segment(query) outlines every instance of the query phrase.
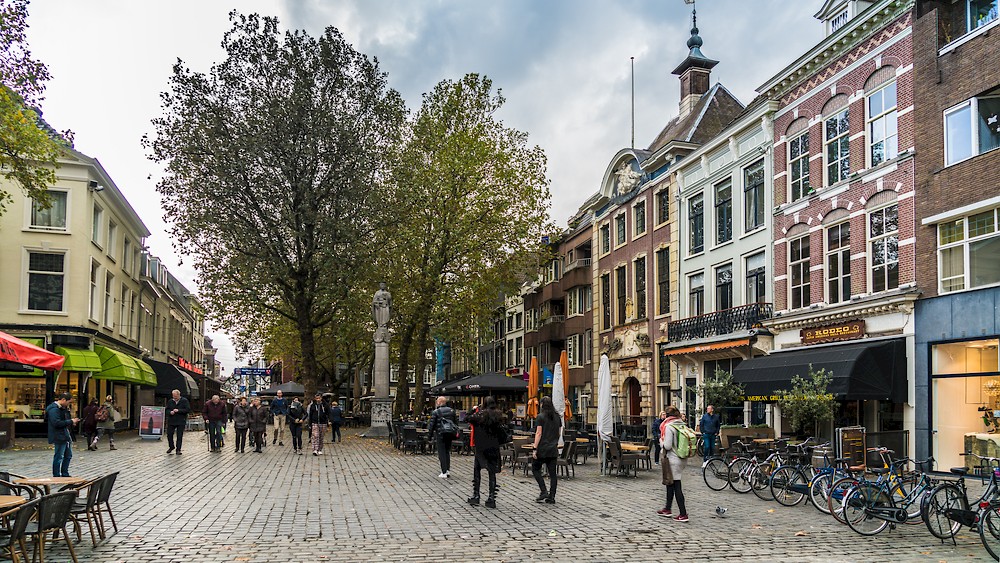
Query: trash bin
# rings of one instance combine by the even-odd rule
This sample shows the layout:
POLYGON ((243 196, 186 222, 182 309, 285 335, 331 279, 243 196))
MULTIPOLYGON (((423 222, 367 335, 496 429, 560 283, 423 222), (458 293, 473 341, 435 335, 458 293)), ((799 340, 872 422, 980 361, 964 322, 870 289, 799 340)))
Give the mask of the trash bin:
POLYGON ((836 457, 832 447, 818 447, 813 449, 812 458, 812 466, 815 468, 827 467, 833 464, 833 459, 836 457))

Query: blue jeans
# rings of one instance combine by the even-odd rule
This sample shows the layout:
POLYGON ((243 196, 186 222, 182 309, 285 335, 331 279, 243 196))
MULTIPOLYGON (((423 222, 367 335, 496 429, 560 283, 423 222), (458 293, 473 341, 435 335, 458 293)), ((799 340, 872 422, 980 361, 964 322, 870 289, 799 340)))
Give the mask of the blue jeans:
POLYGON ((222 448, 222 428, 225 423, 221 421, 209 421, 209 426, 210 448, 214 450, 222 448))
POLYGON ((71 442, 58 442, 54 444, 55 449, 52 468, 54 477, 69 476, 69 467, 72 457, 71 442))
POLYGON ((713 433, 707 433, 703 434, 703 448, 703 452, 704 460, 706 460, 714 454, 717 434, 713 433))

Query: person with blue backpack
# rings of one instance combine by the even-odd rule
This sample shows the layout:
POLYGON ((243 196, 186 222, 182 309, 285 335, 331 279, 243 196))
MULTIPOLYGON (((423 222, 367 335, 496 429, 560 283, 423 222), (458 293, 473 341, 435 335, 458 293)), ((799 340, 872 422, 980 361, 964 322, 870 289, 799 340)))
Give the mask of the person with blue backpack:
POLYGON ((666 488, 666 503, 663 509, 656 511, 658 515, 673 519, 678 522, 688 522, 688 516, 681 486, 681 479, 688 459, 696 448, 696 441, 692 440, 694 433, 685 423, 677 407, 669 406, 665 409, 667 417, 661 425, 660 434, 662 483, 666 488), (676 498, 679 511, 677 516, 673 516, 672 507, 674 498, 676 498))
POLYGON ((457 413, 449 406, 447 397, 441 396, 436 399, 436 409, 432 412, 428 430, 429 435, 437 440, 437 449, 441 470, 439 478, 446 479, 450 478, 450 453, 452 441, 458 437, 459 429, 457 422, 457 413))

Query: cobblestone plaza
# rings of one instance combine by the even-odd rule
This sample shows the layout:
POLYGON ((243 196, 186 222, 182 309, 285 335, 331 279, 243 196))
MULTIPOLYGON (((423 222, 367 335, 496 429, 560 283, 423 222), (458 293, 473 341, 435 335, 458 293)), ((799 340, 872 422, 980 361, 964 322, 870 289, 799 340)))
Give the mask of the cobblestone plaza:
MULTIPOLYGON (((495 510, 465 504, 471 490, 472 456, 453 456, 452 479, 440 480, 436 455, 405 455, 382 441, 363 440, 349 429, 342 443, 328 444, 322 457, 292 455, 290 446, 268 446, 263 453, 209 453, 204 435, 188 433, 183 457, 165 454, 166 443, 121 437, 117 451, 75 449, 71 474, 86 477, 121 471, 111 502, 120 530, 93 549, 88 536, 76 547, 80 561, 140 562, 304 561, 615 561, 712 560, 759 561, 989 561, 977 535, 962 530, 955 545, 934 539, 923 525, 903 526, 872 538, 860 536, 806 504, 791 508, 728 491, 714 493, 705 486, 696 463, 690 465, 683 481, 691 522, 679 523, 655 515, 665 499, 658 471, 639 471, 637 478, 602 477, 593 458, 576 467, 576 477, 561 480, 556 505, 536 504, 537 487, 531 477, 505 469, 495 510), (715 507, 726 507, 726 517, 715 517, 715 507)), ((0 466, 16 473, 43 476, 50 473, 52 453, 39 441, 22 441, 25 450, 0 452, 0 466)), ((57 544, 47 549, 48 561, 68 561, 66 547, 57 544)))

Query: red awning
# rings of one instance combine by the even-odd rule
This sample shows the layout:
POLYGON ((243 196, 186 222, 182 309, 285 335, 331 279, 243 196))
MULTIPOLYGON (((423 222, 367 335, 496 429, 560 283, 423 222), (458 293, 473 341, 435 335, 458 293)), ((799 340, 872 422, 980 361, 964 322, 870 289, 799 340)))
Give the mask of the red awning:
POLYGON ((66 357, 54 353, 4 333, 0 331, 0 362, 7 362, 28 365, 50 371, 56 371, 62 368, 66 357))

